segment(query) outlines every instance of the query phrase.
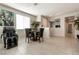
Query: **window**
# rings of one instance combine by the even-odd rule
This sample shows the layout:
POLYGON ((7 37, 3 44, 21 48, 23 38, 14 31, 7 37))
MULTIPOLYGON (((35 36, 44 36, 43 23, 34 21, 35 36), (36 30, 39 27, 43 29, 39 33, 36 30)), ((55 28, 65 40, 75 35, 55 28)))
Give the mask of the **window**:
POLYGON ((28 17, 17 14, 16 15, 16 29, 21 29, 30 28, 30 18, 28 17))

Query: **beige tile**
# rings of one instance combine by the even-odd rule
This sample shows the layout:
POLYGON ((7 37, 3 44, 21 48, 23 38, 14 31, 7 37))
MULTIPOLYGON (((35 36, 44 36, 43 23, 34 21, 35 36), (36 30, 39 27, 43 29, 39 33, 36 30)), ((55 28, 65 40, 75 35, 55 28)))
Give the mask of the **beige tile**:
POLYGON ((46 39, 46 41, 44 38, 44 42, 41 43, 37 42, 30 42, 29 45, 26 41, 25 43, 25 39, 19 39, 19 43, 18 47, 13 48, 6 50, 8 49, 3 48, 3 43, 0 42, 0 55, 66 55, 64 54, 68 55, 75 54, 79 54, 79 40, 71 38, 55 37, 51 37, 50 39, 46 39))

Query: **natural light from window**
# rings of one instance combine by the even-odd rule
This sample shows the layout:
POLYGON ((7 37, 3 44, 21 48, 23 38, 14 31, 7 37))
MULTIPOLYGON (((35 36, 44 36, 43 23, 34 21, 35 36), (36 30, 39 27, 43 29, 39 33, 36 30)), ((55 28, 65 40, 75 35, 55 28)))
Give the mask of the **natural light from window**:
POLYGON ((16 29, 21 29, 30 28, 30 17, 23 16, 18 14, 16 14, 16 29))

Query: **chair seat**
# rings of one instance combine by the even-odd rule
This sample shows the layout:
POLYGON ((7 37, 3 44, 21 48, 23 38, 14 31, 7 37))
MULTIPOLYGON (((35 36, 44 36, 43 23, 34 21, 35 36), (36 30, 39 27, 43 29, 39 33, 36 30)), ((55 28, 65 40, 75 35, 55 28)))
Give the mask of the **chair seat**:
POLYGON ((15 31, 15 29, 11 28, 5 28, 7 27, 3 28, 3 32, 1 36, 2 37, 3 37, 4 44, 4 48, 8 48, 6 49, 11 48, 13 47, 13 44, 17 46, 18 44, 18 36, 15 31))

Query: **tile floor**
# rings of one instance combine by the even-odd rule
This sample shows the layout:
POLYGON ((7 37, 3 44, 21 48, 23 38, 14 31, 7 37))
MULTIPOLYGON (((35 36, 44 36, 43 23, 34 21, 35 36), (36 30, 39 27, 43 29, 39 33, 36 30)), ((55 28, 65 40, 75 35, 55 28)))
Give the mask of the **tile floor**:
POLYGON ((8 49, 3 48, 3 45, 0 41, 0 55, 72 55, 79 54, 79 40, 77 39, 70 38, 56 37, 52 37, 49 39, 44 39, 44 42, 43 43, 35 42, 30 42, 29 45, 26 41, 25 43, 25 39, 19 39, 19 43, 18 47, 13 48, 6 50, 8 49))

